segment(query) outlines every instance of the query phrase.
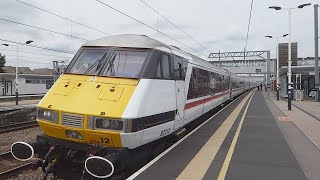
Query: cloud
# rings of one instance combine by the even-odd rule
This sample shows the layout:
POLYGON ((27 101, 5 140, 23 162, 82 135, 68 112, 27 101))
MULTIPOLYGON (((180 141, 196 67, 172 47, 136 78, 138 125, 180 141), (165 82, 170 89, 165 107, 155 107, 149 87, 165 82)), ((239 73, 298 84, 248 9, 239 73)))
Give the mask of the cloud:
MULTIPOLYGON (((139 0, 101 0, 104 2, 153 27, 167 34, 171 37, 202 53, 202 55, 169 38, 95 1, 78 0, 76 4, 74 0, 48 0, 44 1, 32 0, 21 0, 23 1, 95 28, 113 34, 145 34, 165 43, 177 46, 186 51, 202 57, 210 53, 201 46, 202 45, 213 52, 224 51, 242 51, 245 44, 249 13, 251 0, 234 1, 230 0, 204 0, 200 2, 190 1, 171 1, 167 0, 157 1, 146 0, 147 3, 191 36, 193 40, 177 29, 150 9, 139 0)), ((254 1, 251 24, 247 49, 264 50, 270 49, 273 56, 276 43, 272 40, 264 38, 266 34, 276 36, 287 33, 287 13, 283 11, 272 11, 267 7, 274 5, 289 7, 294 7, 302 2, 298 0, 292 0, 288 1, 254 1)), ((46 13, 13 0, 0 0, 0 17, 24 23, 91 40, 97 39, 107 35, 46 13)), ((35 45, 75 52, 85 41, 66 36, 60 35, 6 22, 0 20, 0 38, 22 42, 33 39, 35 45)), ((292 40, 299 42, 299 55, 313 56, 313 12, 311 6, 304 9, 295 10, 292 14, 292 40)), ((33 52, 73 57, 69 55, 21 46, 21 50, 33 52)), ((50 66, 34 58, 35 63, 29 65, 34 66, 50 66)), ((2 54, 12 54, 6 51, 1 51, 2 54)), ((8 58, 14 59, 14 53, 8 58)), ((286 42, 287 38, 280 41, 286 42)), ((14 47, 7 47, 13 50, 14 47)))

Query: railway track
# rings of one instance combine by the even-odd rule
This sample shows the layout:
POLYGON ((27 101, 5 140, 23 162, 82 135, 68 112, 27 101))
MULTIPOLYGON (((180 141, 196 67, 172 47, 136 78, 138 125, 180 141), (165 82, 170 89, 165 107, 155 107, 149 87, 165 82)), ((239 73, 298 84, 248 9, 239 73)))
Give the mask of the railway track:
MULTIPOLYGON (((0 179, 5 179, 19 174, 24 171, 30 169, 33 164, 33 162, 28 162, 26 163, 21 165, 21 164, 12 168, 5 170, 1 172, 0 173, 0 179)), ((6 160, 7 162, 7 164, 11 162, 14 163, 15 160, 12 155, 10 151, 0 154, 0 157, 1 161, 6 160)))
POLYGON ((34 127, 37 127, 38 126, 37 121, 33 121, 35 120, 31 121, 27 121, 19 123, 12 124, 8 125, 0 126, 0 134, 8 132, 15 131, 19 130, 26 129, 34 127))

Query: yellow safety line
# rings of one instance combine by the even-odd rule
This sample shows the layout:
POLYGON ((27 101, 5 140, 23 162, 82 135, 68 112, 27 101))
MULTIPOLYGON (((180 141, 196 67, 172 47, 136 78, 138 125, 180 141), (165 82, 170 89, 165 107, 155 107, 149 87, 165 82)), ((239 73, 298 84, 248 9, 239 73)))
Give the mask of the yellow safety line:
POLYGON ((227 173, 230 162, 234 151, 235 147, 236 144, 242 127, 245 117, 247 113, 248 108, 252 99, 253 95, 252 95, 249 101, 243 114, 240 122, 234 137, 229 149, 229 150, 224 162, 218 177, 218 180, 224 180, 227 173))
POLYGON ((250 94, 246 96, 221 125, 200 150, 190 162, 187 166, 180 174, 177 178, 179 180, 183 180, 188 179, 197 180, 202 179, 210 166, 222 144, 233 124, 240 113, 245 104, 253 93, 252 91, 250 94))

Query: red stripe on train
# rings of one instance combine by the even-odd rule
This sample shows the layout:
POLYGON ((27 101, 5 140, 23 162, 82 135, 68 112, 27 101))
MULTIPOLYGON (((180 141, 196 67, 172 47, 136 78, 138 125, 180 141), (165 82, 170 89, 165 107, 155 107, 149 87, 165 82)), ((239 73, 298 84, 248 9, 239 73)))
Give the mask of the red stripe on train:
POLYGON ((208 102, 212 101, 213 100, 221 97, 229 93, 229 91, 227 91, 223 93, 215 96, 209 97, 208 98, 196 101, 186 104, 184 109, 186 110, 194 107, 205 103, 208 102))

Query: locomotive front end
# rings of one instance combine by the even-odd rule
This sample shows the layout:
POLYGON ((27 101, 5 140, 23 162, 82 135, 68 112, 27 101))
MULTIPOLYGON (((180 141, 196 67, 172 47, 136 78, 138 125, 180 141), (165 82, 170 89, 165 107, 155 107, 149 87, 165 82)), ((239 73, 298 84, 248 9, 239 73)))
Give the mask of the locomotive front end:
POLYGON ((37 113, 38 117, 37 120, 40 127, 44 134, 37 137, 37 142, 30 145, 22 142, 18 142, 12 145, 12 153, 17 159, 24 160, 30 159, 36 153, 39 157, 38 166, 41 166, 45 174, 53 173, 56 176, 68 179, 83 176, 87 174, 97 178, 105 178, 110 176, 116 171, 120 171, 124 168, 127 158, 127 147, 124 147, 121 138, 121 133, 130 133, 133 127, 130 119, 122 119, 122 116, 131 97, 135 89, 139 82, 139 76, 144 63, 150 52, 146 49, 132 48, 106 47, 86 47, 80 49, 68 67, 65 73, 55 83, 38 105, 37 113), (28 152, 33 152, 26 155, 23 151, 28 152))
MULTIPOLYGON (((88 169, 85 171, 92 175, 97 174, 96 177, 106 177, 114 172, 114 165, 119 172, 125 163, 126 150, 123 146, 121 140, 120 133, 129 131, 127 120, 121 119, 124 110, 135 88, 138 83, 138 79, 132 79, 105 77, 74 75, 75 74, 63 74, 38 105, 38 123, 44 134, 37 137, 37 141, 43 144, 36 150, 42 159, 51 159, 56 161, 55 172, 58 172, 57 176, 62 177, 68 177, 67 174, 71 177, 75 177, 76 172, 83 172, 83 164, 85 164, 85 168, 94 167, 86 164, 97 161, 106 169, 106 173, 88 169), (70 173, 69 169, 75 169, 74 173, 70 173)), ((48 166, 48 163, 43 165, 41 166, 48 166)))
POLYGON ((86 43, 79 50, 70 63, 64 74, 60 76, 38 105, 37 114, 37 121, 44 134, 37 136, 36 142, 29 144, 22 142, 17 142, 12 145, 12 153, 18 160, 31 160, 35 153, 38 160, 34 167, 42 167, 45 177, 51 173, 58 178, 67 179, 106 178, 123 173, 131 162, 141 162, 141 155, 148 156, 144 145, 171 134, 174 123, 176 106, 174 97, 175 89, 175 83, 173 73, 173 63, 170 59, 169 48, 163 53, 165 45, 146 36, 136 35, 116 35, 86 43), (163 96, 154 96, 154 92, 163 96), (158 107, 154 108, 156 103, 158 107))

